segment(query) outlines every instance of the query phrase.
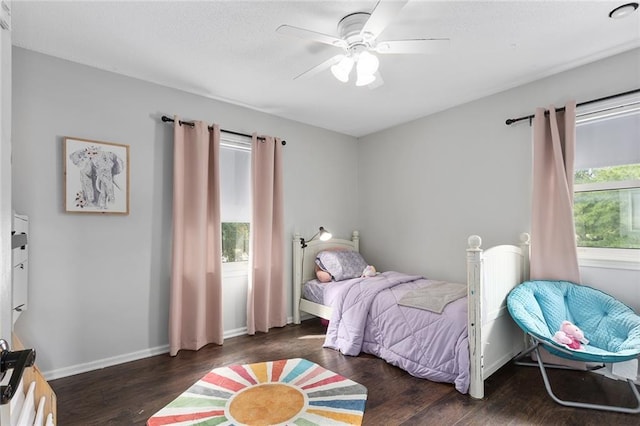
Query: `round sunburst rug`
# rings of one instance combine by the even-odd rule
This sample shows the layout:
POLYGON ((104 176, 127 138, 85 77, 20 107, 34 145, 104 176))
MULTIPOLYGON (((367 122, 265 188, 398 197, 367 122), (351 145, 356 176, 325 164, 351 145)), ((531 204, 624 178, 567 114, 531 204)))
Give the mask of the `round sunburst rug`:
POLYGON ((212 370, 177 398, 149 419, 147 426, 176 425, 295 425, 299 426, 361 424, 368 392, 365 387, 305 359, 292 359, 224 367, 212 370))

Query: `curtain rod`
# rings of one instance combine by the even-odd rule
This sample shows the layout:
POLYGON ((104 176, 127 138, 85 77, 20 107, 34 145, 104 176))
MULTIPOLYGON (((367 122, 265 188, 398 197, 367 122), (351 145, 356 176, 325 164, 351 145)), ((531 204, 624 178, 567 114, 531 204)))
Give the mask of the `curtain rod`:
MULTIPOLYGON (((616 98, 619 97, 640 92, 640 88, 604 97, 583 102, 576 105, 578 107, 598 102, 616 98)), ((535 115, 530 115, 512 119, 507 119, 505 122, 506 125, 510 125, 517 122, 528 119, 531 122, 535 115)), ((566 107, 561 107, 556 109, 556 111, 564 111, 566 107)), ((548 114, 548 111, 545 111, 545 114, 548 114)))
MULTIPOLYGON (((239 136, 250 137, 251 139, 252 135, 223 129, 222 129, 219 131, 239 136)), ((174 122, 175 120, 169 117, 163 115, 160 119, 164 122, 174 122)), ((183 125, 194 126, 194 123, 180 120, 178 124, 183 125)), ((261 140, 265 140, 265 138, 258 135, 257 139, 261 140)), ((286 141, 282 139, 281 143, 282 145, 286 145, 286 141)), ((208 129, 212 131, 212 127, 209 126, 208 129)))

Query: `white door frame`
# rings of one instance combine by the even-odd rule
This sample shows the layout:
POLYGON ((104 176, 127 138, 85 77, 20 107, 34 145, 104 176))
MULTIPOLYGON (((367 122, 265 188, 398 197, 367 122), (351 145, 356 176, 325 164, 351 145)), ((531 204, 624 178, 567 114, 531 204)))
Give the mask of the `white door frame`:
MULTIPOLYGON (((11 171, 11 39, 10 2, 6 0, 0 0, 0 20, 8 21, 9 29, 0 28, 0 337, 8 342, 12 340, 12 264, 11 238, 12 216, 11 171)), ((0 406, 0 425, 10 425, 10 419, 9 404, 0 406)))

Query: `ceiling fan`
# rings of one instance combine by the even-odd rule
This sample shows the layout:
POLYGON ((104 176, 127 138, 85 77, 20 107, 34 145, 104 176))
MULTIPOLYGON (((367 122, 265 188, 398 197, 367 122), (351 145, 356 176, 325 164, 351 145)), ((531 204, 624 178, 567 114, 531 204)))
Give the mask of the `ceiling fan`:
POLYGON ((409 0, 400 1, 380 0, 371 13, 365 12, 358 12, 347 15, 340 20, 337 27, 339 37, 333 36, 302 28, 286 25, 282 25, 275 30, 279 33, 326 44, 342 49, 343 53, 334 56, 295 77, 294 79, 310 77, 330 68, 334 76, 341 82, 348 82, 350 75, 355 65, 356 71, 356 86, 363 86, 376 87, 382 84, 382 79, 378 71, 379 61, 375 53, 382 54, 420 54, 433 53, 450 40, 446 38, 430 38, 377 41, 378 37, 409 0))

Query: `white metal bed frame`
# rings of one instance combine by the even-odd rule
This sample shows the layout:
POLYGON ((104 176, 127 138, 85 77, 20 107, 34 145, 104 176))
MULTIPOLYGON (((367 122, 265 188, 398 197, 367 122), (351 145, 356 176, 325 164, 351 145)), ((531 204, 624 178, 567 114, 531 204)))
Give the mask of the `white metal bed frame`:
MULTIPOLYGON (((523 233, 520 237, 520 246, 510 245, 500 245, 485 250, 481 248, 481 238, 475 234, 468 238, 467 258, 468 310, 468 336, 470 356, 470 386, 469 393, 471 397, 480 399, 484 397, 484 380, 526 348, 523 333, 511 319, 506 306, 506 298, 511 289, 529 278, 529 234, 523 233)), ((302 248, 300 243, 301 235, 295 234, 293 240, 293 318, 295 324, 300 324, 302 311, 326 319, 331 319, 331 307, 315 303, 302 298, 302 287, 305 282, 315 278, 315 257, 321 250, 341 248, 359 251, 359 232, 354 230, 351 240, 341 239, 332 239, 328 241, 313 240, 306 243, 306 247, 302 248)))

